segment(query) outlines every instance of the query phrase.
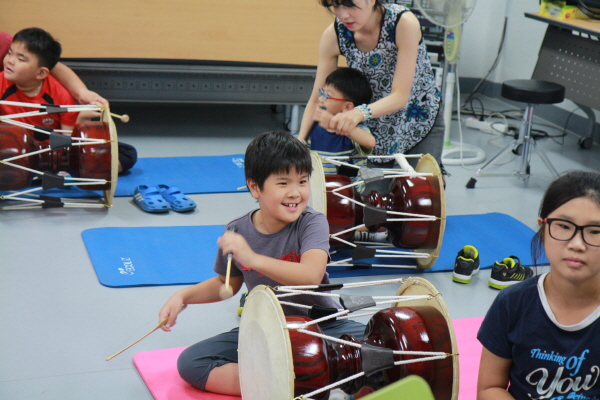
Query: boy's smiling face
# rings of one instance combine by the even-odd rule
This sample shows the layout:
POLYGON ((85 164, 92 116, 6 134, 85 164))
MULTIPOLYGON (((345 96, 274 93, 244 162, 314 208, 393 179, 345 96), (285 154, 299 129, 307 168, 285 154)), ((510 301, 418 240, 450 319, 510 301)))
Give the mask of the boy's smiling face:
POLYGON ((252 181, 248 182, 248 186, 252 194, 258 201, 260 206, 260 210, 255 221, 255 225, 259 231, 269 234, 277 232, 290 223, 296 221, 300 216, 307 206, 310 193, 309 177, 308 173, 299 173, 293 167, 288 174, 284 171, 272 174, 265 180, 262 190, 252 181))
POLYGON ((5 78, 19 86, 28 86, 34 84, 38 81, 45 78, 49 72, 47 68, 39 66, 39 60, 37 56, 29 51, 24 42, 13 42, 3 62, 4 68, 5 78))

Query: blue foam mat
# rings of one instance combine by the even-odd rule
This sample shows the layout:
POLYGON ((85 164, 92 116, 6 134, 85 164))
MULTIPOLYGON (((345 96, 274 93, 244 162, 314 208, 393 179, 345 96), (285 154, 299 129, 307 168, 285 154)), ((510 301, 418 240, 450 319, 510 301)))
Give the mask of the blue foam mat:
MULTIPOLYGON (((505 258, 513 255, 518 257, 523 265, 532 265, 533 261, 531 255, 530 244, 535 232, 523 223, 505 214, 499 213, 448 216, 446 220, 446 227, 438 259, 432 267, 422 272, 449 271, 453 270, 455 259, 459 250, 465 245, 475 246, 479 252, 481 269, 491 268, 495 261, 501 261, 505 258)), ((331 277, 341 277, 369 275, 386 275, 409 272, 415 270, 379 267, 374 267, 367 269, 344 267, 328 267, 328 271, 331 277)), ((391 265, 389 264, 416 265, 416 260, 408 258, 374 258, 370 259, 360 260, 360 263, 391 265)), ((332 255, 332 259, 339 260, 351 257, 351 252, 347 251, 332 255)), ((538 264, 545 264, 548 260, 543 259, 538 261, 538 264)))
MULTIPOLYGON (((151 227, 94 228, 83 231, 82 237, 99 280, 102 285, 115 288, 138 286, 193 284, 214 276, 212 268, 218 247, 215 240, 223 233, 224 226, 220 225, 203 226, 151 227)), ((452 270, 457 252, 465 245, 472 245, 479 249, 482 268, 491 267, 493 263, 511 255, 517 255, 525 266, 532 263, 529 246, 534 231, 517 220, 507 215, 498 213, 451 216, 447 217, 446 230, 438 261, 429 269, 425 270, 380 268, 354 269, 343 267, 327 267, 331 277, 338 277, 431 272, 452 270)), ((406 265, 411 263, 411 259, 403 259, 392 261, 385 259, 384 263, 394 262, 406 265)), ((379 260, 360 260, 364 262, 379 262, 379 260)))
MULTIPOLYGON (((244 154, 234 154, 233 155, 211 156, 139 158, 135 166, 124 174, 119 176, 114 196, 119 197, 133 196, 135 188, 139 185, 155 186, 161 184, 178 187, 182 193, 189 194, 220 193, 229 193, 247 191, 247 189, 237 189, 246 185, 244 171, 244 154)), ((48 196, 68 198, 97 198, 102 197, 102 191, 90 191, 72 187, 68 189, 52 189, 34 193, 48 196)))
POLYGON ((224 226, 219 225, 203 226, 100 228, 89 229, 82 232, 82 237, 100 283, 105 286, 117 288, 124 287, 194 284, 216 275, 212 268, 218 247, 216 240, 224 232, 224 226))
POLYGON ((234 154, 232 155, 184 157, 140 158, 132 169, 126 174, 119 177, 115 193, 116 197, 133 196, 135 187, 139 185, 145 185, 152 186, 160 184, 165 184, 169 186, 177 186, 184 194, 219 193, 239 192, 238 188, 246 186, 244 171, 244 154, 234 154))

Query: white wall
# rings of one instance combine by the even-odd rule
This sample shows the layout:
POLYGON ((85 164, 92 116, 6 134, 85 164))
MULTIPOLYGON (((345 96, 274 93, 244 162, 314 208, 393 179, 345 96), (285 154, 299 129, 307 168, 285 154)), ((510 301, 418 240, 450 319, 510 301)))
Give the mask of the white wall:
MULTIPOLYGON (((472 15, 464 25, 462 38, 460 59, 457 65, 457 72, 460 77, 471 78, 483 78, 489 70, 497 54, 501 36, 505 15, 508 15, 507 31, 500 61, 496 69, 487 79, 492 82, 499 83, 511 79, 527 79, 531 77, 536 64, 539 50, 547 27, 546 23, 525 17, 524 12, 539 12, 539 0, 478 0, 472 15)), ((558 106, 568 111, 578 108, 571 100, 566 100, 558 106)), ((577 110, 576 115, 585 116, 583 112, 577 110)), ((600 112, 596 111, 596 119, 600 119, 600 112)))
POLYGON ((539 10, 538 0, 478 0, 472 15, 464 25, 460 59, 457 67, 459 75, 463 77, 478 78, 483 78, 490 68, 498 52, 505 15, 508 9, 508 20, 507 29, 503 52, 498 66, 488 80, 498 83, 508 79, 526 79, 531 77, 546 27, 545 23, 524 17, 524 12, 535 12, 539 10))

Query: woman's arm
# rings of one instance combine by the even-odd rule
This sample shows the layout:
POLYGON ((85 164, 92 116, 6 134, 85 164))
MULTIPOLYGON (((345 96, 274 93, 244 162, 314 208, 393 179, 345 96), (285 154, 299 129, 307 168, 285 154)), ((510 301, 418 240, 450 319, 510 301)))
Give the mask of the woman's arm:
POLYGON ((499 357, 495 355, 483 346, 480 364, 477 389, 477 400, 515 400, 513 396, 506 391, 509 381, 509 372, 512 364, 512 360, 499 357))
POLYGON ((108 103, 108 101, 95 92, 89 90, 81 79, 67 66, 59 62, 51 71, 51 75, 55 77, 71 94, 80 104, 92 104, 100 106, 108 103))
POLYGON ((311 96, 305 108, 298 137, 301 140, 306 140, 313 122, 313 116, 318 104, 319 88, 323 87, 327 76, 337 68, 338 60, 340 54, 333 23, 323 31, 320 41, 319 46, 318 62, 316 75, 311 96))
MULTIPOLYGON (((393 113, 405 107, 408 101, 415 75, 419 44, 422 36, 419 20, 410 12, 405 12, 400 19, 396 29, 396 44, 398 49, 396 69, 394 73, 391 93, 387 96, 369 105, 373 119, 393 113)), ((363 120, 363 114, 356 109, 338 114, 332 118, 329 128, 334 131, 340 133, 347 133, 363 120)))

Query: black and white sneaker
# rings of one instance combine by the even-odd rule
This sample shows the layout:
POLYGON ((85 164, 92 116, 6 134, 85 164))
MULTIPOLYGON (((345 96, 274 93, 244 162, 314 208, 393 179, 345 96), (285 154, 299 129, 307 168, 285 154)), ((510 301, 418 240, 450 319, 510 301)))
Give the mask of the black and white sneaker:
POLYGON ((511 256, 506 258, 501 262, 496 261, 492 269, 490 278, 488 282, 489 286, 496 289, 502 289, 514 284, 521 282, 533 276, 534 272, 532 268, 524 266, 522 266, 519 258, 515 256, 511 256))
POLYGON ((466 284, 470 282, 473 276, 479 272, 480 266, 480 261, 478 251, 474 246, 466 245, 458 253, 455 262, 452 278, 454 282, 462 283, 466 284))

